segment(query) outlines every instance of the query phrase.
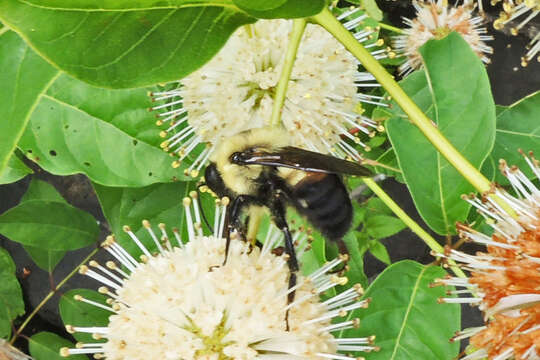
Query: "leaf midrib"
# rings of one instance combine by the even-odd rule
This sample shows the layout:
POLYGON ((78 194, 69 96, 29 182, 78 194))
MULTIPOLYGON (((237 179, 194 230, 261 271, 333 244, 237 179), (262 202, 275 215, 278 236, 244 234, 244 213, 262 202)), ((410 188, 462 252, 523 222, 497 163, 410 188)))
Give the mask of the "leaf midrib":
POLYGON ((536 135, 533 133, 525 133, 514 131, 500 129, 496 129, 496 132, 499 132, 513 135, 529 137, 534 138, 539 138, 540 140, 540 135, 536 135))
POLYGON ((417 279, 413 288, 413 291, 410 297, 410 301, 409 301, 401 327, 397 336, 394 348, 392 354, 390 358, 391 360, 396 358, 397 351, 400 346, 400 340, 404 332, 405 327, 413 305, 419 285, 421 279, 424 273, 428 268, 423 266, 421 271, 418 275, 417 279))
POLYGON ((232 9, 239 12, 246 13, 235 5, 234 5, 232 0, 227 0, 207 2, 196 2, 173 6, 158 6, 134 8, 97 8, 93 9, 83 8, 70 8, 56 7, 40 5, 23 0, 19 0, 17 1, 31 7, 43 9, 47 10, 60 11, 87 12, 127 12, 140 11, 163 10, 167 10, 196 7, 223 7, 232 9))
MULTIPOLYGON (((8 155, 5 159, 0 159, 0 175, 7 166, 7 164, 28 125, 30 118, 36 107, 39 102, 41 96, 46 93, 46 92, 62 73, 61 71, 57 70, 56 74, 52 76, 50 80, 48 81, 37 95, 29 108, 27 113, 23 120, 23 124, 20 129, 16 133, 13 139, 11 150, 8 155)), ((5 26, 6 31, 1 33, 0 32, 0 36, 12 30, 5 26)), ((13 112, 13 108, 16 101, 14 97, 11 109, 11 115, 13 112)), ((25 50, 25 58, 28 53, 29 48, 27 43, 25 50)), ((22 62, 21 62, 17 71, 17 79, 18 79, 22 62)), ((20 84, 16 80, 15 89, 17 89, 20 84)), ((15 91, 15 95, 17 94, 15 91)), ((16 35, 20 36, 19 34, 16 35)))

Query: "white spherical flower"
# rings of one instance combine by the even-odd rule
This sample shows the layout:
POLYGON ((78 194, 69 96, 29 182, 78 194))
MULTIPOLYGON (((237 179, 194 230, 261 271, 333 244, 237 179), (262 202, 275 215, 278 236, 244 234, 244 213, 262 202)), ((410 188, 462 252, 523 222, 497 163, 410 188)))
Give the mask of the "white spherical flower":
MULTIPOLYGON (((158 125, 167 126, 160 135, 167 139, 161 144, 164 149, 178 155, 179 159, 172 165, 176 167, 202 142, 209 145, 201 152, 187 171, 197 173, 204 165, 214 148, 221 140, 246 130, 268 126, 271 117, 276 88, 285 62, 285 57, 292 27, 292 20, 259 20, 256 24, 240 27, 215 57, 200 69, 185 77, 173 90, 152 94, 155 100, 166 100, 166 104, 158 105, 152 109, 165 109, 159 115, 158 125)), ((371 74, 358 72, 358 62, 342 45, 320 26, 309 23, 305 29, 292 71, 281 115, 282 124, 288 132, 294 146, 324 153, 331 153, 342 158, 349 157, 360 160, 360 154, 351 144, 362 142, 348 130, 361 131, 370 135, 381 126, 359 113, 359 102, 381 103, 382 97, 357 93, 357 88, 378 86, 371 74)), ((348 29, 354 29, 367 17, 354 9, 341 15, 339 19, 353 19, 344 24, 348 29)), ((354 34, 361 41, 370 40, 375 30, 368 27, 354 34)), ((374 56, 385 57, 387 50, 374 51, 374 56)), ((380 41, 369 46, 383 45, 380 41)))
MULTIPOLYGON (((110 236, 103 247, 112 254, 123 267, 113 262, 107 263, 107 269, 95 262, 81 268, 81 272, 101 282, 100 292, 111 296, 108 305, 94 302, 77 295, 75 299, 112 311, 107 327, 80 327, 66 324, 67 331, 93 333, 95 337, 107 339, 104 343, 78 343, 76 349, 62 348, 61 355, 92 354, 96 357, 114 360, 127 359, 283 359, 356 359, 339 351, 353 352, 377 350, 372 344, 374 337, 342 338, 334 337, 342 330, 359 326, 358 320, 345 317, 350 311, 368 306, 368 300, 360 300, 361 287, 355 286, 323 302, 318 295, 345 282, 346 278, 327 273, 341 263, 341 259, 333 260, 307 277, 299 275, 296 287, 288 289, 289 270, 285 255, 277 256, 271 251, 279 238, 279 232, 270 233, 261 249, 239 240, 232 240, 225 266, 225 239, 216 235, 223 230, 224 207, 217 208, 215 235, 203 236, 200 224, 200 214, 194 194, 193 216, 189 198, 184 200, 188 225, 189 241, 183 245, 178 233, 174 233, 178 246, 173 247, 164 226, 160 224, 162 243, 147 221, 142 222, 158 251, 155 255, 128 227, 124 229, 142 251, 142 262, 137 261, 110 236), (295 294, 294 302, 288 304, 288 296, 293 290, 295 294)), ((297 237, 302 253, 308 243, 297 237)))
POLYGON ((487 34, 486 28, 482 27, 483 17, 472 15, 472 7, 468 4, 454 7, 448 5, 447 0, 429 0, 425 1, 414 1, 413 4, 416 10, 416 18, 412 19, 405 18, 404 21, 409 27, 403 30, 403 35, 396 36, 393 44, 395 49, 398 54, 402 54, 407 57, 407 61, 400 66, 400 74, 405 75, 418 69, 422 66, 421 56, 418 49, 429 40, 441 38, 453 31, 460 33, 464 39, 481 59, 485 63, 489 63, 489 59, 485 54, 492 54, 493 49, 484 43, 494 38, 487 34))

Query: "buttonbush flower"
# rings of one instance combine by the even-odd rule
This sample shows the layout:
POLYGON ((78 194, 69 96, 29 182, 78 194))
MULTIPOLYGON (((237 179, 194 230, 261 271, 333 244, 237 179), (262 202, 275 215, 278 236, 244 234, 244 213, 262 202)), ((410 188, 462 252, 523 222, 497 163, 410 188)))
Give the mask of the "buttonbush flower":
MULTIPOLYGON (((462 359, 470 360, 487 358, 501 360, 509 359, 524 360, 538 359, 540 355, 540 189, 516 167, 510 167, 502 160, 500 166, 503 173, 508 179, 515 192, 515 196, 495 187, 494 192, 507 203, 518 216, 514 218, 498 204, 489 198, 483 199, 468 197, 467 199, 487 221, 495 232, 490 236, 474 230, 463 224, 458 225, 459 234, 463 238, 486 246, 486 251, 470 255, 449 248, 442 256, 460 262, 463 268, 471 273, 469 279, 448 277, 439 281, 444 284, 464 287, 456 293, 469 294, 463 297, 441 299, 446 302, 459 302, 477 305, 484 314, 486 325, 464 330, 456 334, 455 340, 470 337, 470 344, 474 351, 462 359)), ((540 177, 540 163, 530 154, 526 159, 537 178, 540 177)))
MULTIPOLYGON (((139 262, 110 236, 102 246, 117 259, 103 266, 94 261, 81 268, 82 273, 101 282, 100 292, 110 297, 107 304, 97 303, 76 294, 75 299, 107 310, 112 314, 106 327, 66 325, 67 331, 92 333, 95 338, 104 338, 107 342, 91 343, 78 343, 76 348, 61 348, 61 355, 93 354, 95 358, 122 359, 356 359, 347 353, 376 350, 373 344, 374 337, 340 338, 335 336, 342 330, 359 326, 359 320, 345 317, 353 310, 366 307, 369 300, 359 300, 363 290, 357 285, 323 301, 319 295, 346 282, 346 278, 327 273, 343 262, 339 258, 330 262, 306 277, 299 275, 296 287, 288 289, 289 271, 285 255, 276 255, 271 249, 279 242, 280 232, 270 230, 263 246, 259 249, 237 239, 232 240, 228 260, 224 266, 225 240, 219 234, 223 231, 227 199, 216 206, 214 234, 203 237, 196 194, 184 199, 189 241, 184 244, 177 230, 173 230, 174 240, 170 238, 163 223, 159 225, 160 233, 155 233, 147 220, 142 222, 148 233, 148 239, 139 239, 128 226, 123 229, 143 253, 139 262), (286 303, 290 291, 296 291, 293 303, 286 303), (285 329, 287 313, 289 330, 285 329)), ((297 232, 296 237, 302 252, 308 245, 297 232)))
POLYGON ((540 32, 537 32, 537 33, 531 41, 528 46, 528 50, 524 57, 522 57, 521 64, 524 67, 528 65, 530 61, 533 61, 535 57, 538 62, 540 62, 540 32))
MULTIPOLYGON (((516 35, 523 27, 540 13, 540 0, 503 0, 503 11, 494 23, 494 27, 499 30, 503 28, 506 24, 520 17, 520 22, 515 26, 510 29, 513 35, 516 35)), ((493 3, 498 3, 502 0, 492 0, 493 3)))
MULTIPOLYGON (((520 21, 515 25, 509 29, 513 35, 517 35, 520 30, 540 13, 540 0, 503 0, 503 12, 501 12, 499 18, 493 22, 494 28, 500 30, 513 21, 520 21)), ((521 64, 525 67, 539 53, 540 49, 539 41, 540 37, 540 33, 537 29, 536 32, 532 37, 532 39, 528 46, 528 51, 522 58, 521 64)), ((500 0, 492 0, 494 4, 502 1, 500 0)), ((540 62, 540 57, 536 59, 540 62)))
POLYGON ((427 1, 414 1, 413 4, 416 10, 416 18, 412 19, 404 18, 404 21, 409 27, 403 30, 403 35, 395 36, 393 45, 397 53, 406 56, 408 60, 400 66, 400 74, 405 75, 420 68, 422 64, 421 56, 418 49, 429 40, 434 39, 442 38, 454 31, 459 32, 484 63, 489 63, 489 59, 486 54, 492 54, 493 49, 484 43, 494 38, 487 34, 486 28, 482 27, 483 18, 479 16, 473 16, 470 4, 461 5, 455 7, 447 5, 447 0, 429 0, 427 1))
MULTIPOLYGON (((163 149, 180 157, 172 163, 175 168, 197 148, 191 165, 186 172, 196 176, 221 140, 246 130, 268 126, 271 115, 275 92, 281 73, 292 27, 292 21, 280 20, 260 20, 255 24, 239 28, 215 57, 200 69, 173 85, 169 91, 151 93, 154 101, 164 101, 151 109, 159 111, 157 124, 162 127, 161 136, 166 139, 161 145, 163 149)), ((359 63, 342 45, 320 26, 308 23, 298 50, 281 115, 282 123, 290 135, 294 146, 342 157, 360 158, 360 154, 350 143, 364 145, 355 134, 358 130, 373 136, 376 130, 382 131, 382 126, 362 115, 361 102, 381 104, 383 97, 359 93, 358 88, 379 86, 371 74, 357 71, 359 63)), ((339 20, 350 19, 343 24, 352 31, 367 17, 358 15, 358 9, 352 9, 340 15, 339 20)), ((362 43, 372 39, 376 29, 365 27, 354 34, 362 43)), ((387 57, 388 49, 380 49, 372 52, 377 58, 387 57)), ((372 48, 382 45, 381 39, 365 46, 372 48)))

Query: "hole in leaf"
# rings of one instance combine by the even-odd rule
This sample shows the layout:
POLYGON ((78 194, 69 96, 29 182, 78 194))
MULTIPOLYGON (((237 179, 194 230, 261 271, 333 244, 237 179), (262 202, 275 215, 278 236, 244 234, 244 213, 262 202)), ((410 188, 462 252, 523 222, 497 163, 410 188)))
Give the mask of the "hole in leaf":
POLYGON ((154 173, 150 172, 149 171, 148 176, 152 176, 153 174, 154 173))
POLYGON ((50 150, 49 152, 51 156, 56 156, 57 154, 55 150, 50 150))
POLYGON ((138 144, 138 140, 134 139, 133 141, 133 145, 136 146, 138 144))
POLYGON ((84 165, 88 166, 92 166, 91 165, 89 162, 84 162, 84 165))
POLYGON ((63 127, 66 129, 70 128, 69 127, 69 125, 67 124, 63 127))
POLYGON ((32 150, 30 149, 26 151, 29 153, 32 153, 32 150))

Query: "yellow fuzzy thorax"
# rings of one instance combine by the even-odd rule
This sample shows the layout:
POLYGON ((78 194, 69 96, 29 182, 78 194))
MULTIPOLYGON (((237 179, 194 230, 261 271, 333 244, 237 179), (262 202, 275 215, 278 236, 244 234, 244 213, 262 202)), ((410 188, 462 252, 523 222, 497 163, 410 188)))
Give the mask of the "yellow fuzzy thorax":
POLYGON ((211 161, 216 163, 217 168, 227 188, 238 194, 251 195, 257 190, 253 180, 258 178, 262 172, 264 167, 259 165, 240 166, 230 162, 230 157, 233 153, 244 151, 250 148, 256 147, 260 149, 271 151, 289 145, 289 135, 285 130, 273 128, 258 128, 239 133, 236 135, 222 141, 217 147, 211 159, 211 161))

